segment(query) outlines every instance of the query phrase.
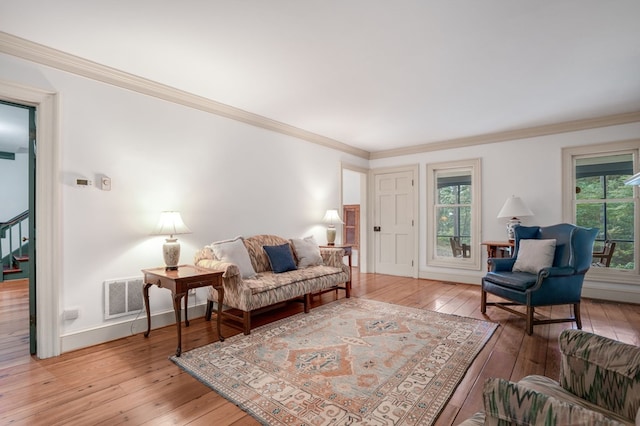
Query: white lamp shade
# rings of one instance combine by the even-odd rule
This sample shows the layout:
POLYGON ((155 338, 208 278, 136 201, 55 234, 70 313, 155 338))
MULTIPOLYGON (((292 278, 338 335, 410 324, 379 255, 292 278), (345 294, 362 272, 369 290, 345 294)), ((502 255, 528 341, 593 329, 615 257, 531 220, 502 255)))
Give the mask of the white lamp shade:
POLYGON ((152 233, 152 235, 167 235, 171 236, 181 234, 187 234, 192 232, 185 224, 182 219, 180 213, 176 211, 163 211, 160 216, 158 223, 156 227, 152 233))
POLYGON ((332 225, 336 223, 344 223, 341 219, 336 209, 330 209, 328 210, 327 210, 322 220, 325 223, 332 225))
POLYGON ((520 217, 533 216, 533 212, 527 207, 520 197, 510 196, 505 202, 497 217, 500 218, 516 218, 520 217))

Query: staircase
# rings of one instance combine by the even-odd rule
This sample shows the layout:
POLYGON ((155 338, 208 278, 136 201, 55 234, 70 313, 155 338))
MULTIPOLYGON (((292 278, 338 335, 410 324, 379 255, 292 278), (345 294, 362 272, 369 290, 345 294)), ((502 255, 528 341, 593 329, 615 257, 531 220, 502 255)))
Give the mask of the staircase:
POLYGON ((29 237, 28 233, 29 229, 29 211, 25 211, 6 222, 0 222, 0 258, 2 265, 2 270, 0 273, 0 282, 10 279, 29 278, 29 237))

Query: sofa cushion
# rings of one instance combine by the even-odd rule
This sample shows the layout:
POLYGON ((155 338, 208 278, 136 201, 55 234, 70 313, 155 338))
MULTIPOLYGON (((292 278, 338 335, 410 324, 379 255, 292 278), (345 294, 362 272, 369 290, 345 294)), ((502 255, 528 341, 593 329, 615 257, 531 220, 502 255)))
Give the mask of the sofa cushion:
POLYGON ((519 246, 516 260, 513 267, 513 272, 528 272, 536 275, 542 269, 551 267, 553 263, 555 253, 556 239, 546 239, 542 240, 534 239, 523 239, 519 241, 519 246))
POLYGON ((253 278, 243 281, 244 285, 249 287, 253 295, 267 291, 276 289, 280 291, 292 284, 296 285, 298 296, 310 292, 307 284, 315 280, 321 280, 326 282, 315 290, 337 284, 335 277, 343 274, 342 269, 321 265, 312 267, 294 270, 283 273, 276 273, 269 271, 258 274, 253 278))
POLYGON ((483 399, 486 416, 485 425, 525 424, 590 425, 619 425, 623 424, 596 411, 591 410, 580 405, 576 405, 527 387, 525 383, 520 382, 514 383, 504 379, 490 378, 485 381, 483 392, 483 399))
POLYGON ((256 273, 253 267, 247 250, 241 237, 237 237, 233 239, 215 242, 210 245, 210 247, 217 259, 224 262, 233 263, 237 265, 243 279, 252 278, 256 273))
POLYGON ((523 272, 515 272, 501 271, 499 272, 488 272, 484 279, 484 280, 494 284, 513 289, 518 290, 523 292, 537 283, 537 275, 523 272))
POLYGON ((262 246, 268 256, 272 271, 275 273, 283 273, 297 269, 289 243, 275 246, 262 246))
POLYGON ((305 268, 311 266, 322 265, 323 261, 319 247, 314 237, 310 236, 303 239, 291 239, 295 254, 298 260, 298 268, 305 268))

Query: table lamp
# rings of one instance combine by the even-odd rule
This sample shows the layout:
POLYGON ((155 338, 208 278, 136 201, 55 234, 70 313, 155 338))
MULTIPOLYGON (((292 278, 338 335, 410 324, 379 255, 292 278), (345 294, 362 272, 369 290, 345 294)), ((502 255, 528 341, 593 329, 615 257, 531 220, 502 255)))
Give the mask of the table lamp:
POLYGON ((513 240, 515 239, 513 227, 521 223, 519 217, 533 216, 533 212, 525 205, 521 198, 512 195, 505 202, 497 217, 500 218, 510 218, 507 224, 508 240, 513 240))
POLYGON ((179 212, 175 211, 163 211, 160 216, 158 223, 151 235, 170 235, 166 239, 163 245, 163 256, 166 268, 166 270, 177 270, 180 256, 180 245, 174 235, 183 234, 187 234, 192 232, 184 223, 179 212))
POLYGON ((328 223, 327 230, 327 245, 331 246, 335 245, 336 231, 335 227, 335 223, 344 223, 339 216, 337 209, 330 209, 326 211, 326 212, 322 220, 324 223, 328 223))

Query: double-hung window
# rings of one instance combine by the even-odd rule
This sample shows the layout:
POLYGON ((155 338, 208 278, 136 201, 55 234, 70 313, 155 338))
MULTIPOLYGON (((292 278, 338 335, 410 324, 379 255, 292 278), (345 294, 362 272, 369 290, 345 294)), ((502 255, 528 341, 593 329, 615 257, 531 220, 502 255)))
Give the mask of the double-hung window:
POLYGON ((480 184, 480 159, 451 162, 427 165, 427 202, 428 206, 427 221, 428 226, 427 239, 427 264, 434 266, 443 266, 470 269, 480 269, 479 238, 480 184))
POLYGON ((595 277, 600 276, 607 279, 625 281, 637 281, 639 271, 638 264, 638 243, 635 230, 638 226, 638 187, 624 184, 638 169, 638 156, 640 148, 640 141, 625 142, 569 148, 563 150, 563 170, 565 183, 563 192, 565 220, 586 227, 595 227, 599 229, 594 246, 594 252, 602 251, 606 242, 615 243, 610 262, 603 262, 601 258, 595 257, 589 274, 595 277))

